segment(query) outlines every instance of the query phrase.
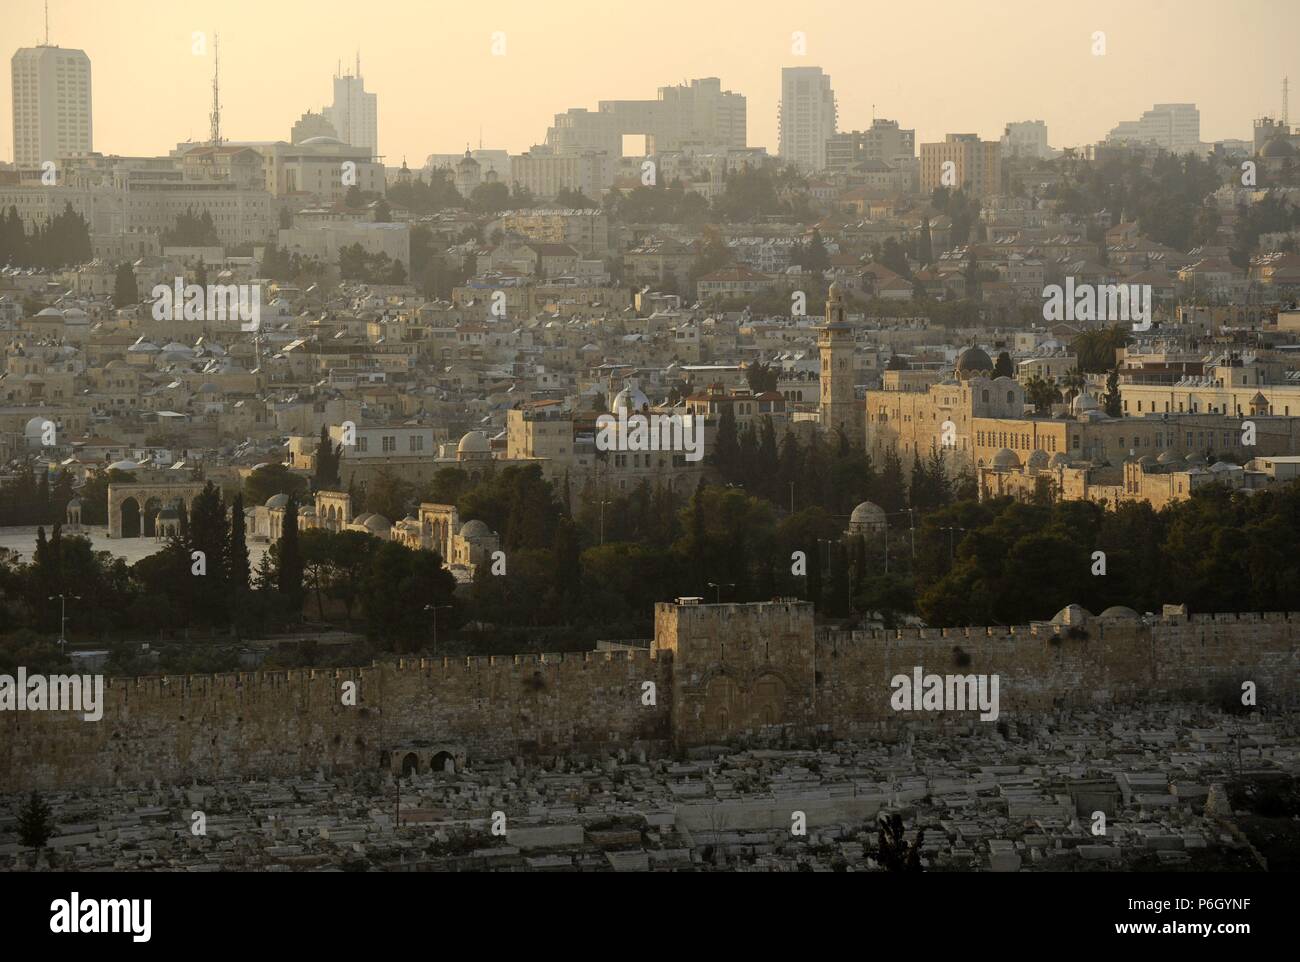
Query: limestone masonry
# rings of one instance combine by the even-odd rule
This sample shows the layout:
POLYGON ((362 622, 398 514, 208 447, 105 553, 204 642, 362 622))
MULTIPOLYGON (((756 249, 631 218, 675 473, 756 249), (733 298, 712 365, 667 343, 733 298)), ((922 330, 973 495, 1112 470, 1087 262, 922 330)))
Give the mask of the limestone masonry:
POLYGON ((637 748, 660 754, 711 743, 798 744, 817 739, 871 739, 902 723, 980 725, 976 711, 901 715, 890 708, 891 678, 917 668, 941 674, 997 674, 1000 679, 1000 718, 1009 722, 1038 712, 1112 704, 1239 699, 1243 682, 1254 682, 1257 706, 1268 713, 1296 707, 1300 612, 1149 618, 1073 615, 1068 625, 1044 622, 1024 627, 843 632, 815 630, 812 605, 797 601, 711 605, 686 600, 656 605, 655 637, 648 649, 570 654, 400 660, 357 669, 304 670, 106 680, 103 719, 90 723, 69 712, 0 712, 0 784, 7 790, 294 775, 321 769, 329 773, 390 766, 397 753, 417 755, 422 770, 438 762, 579 754, 637 748), (345 682, 356 682, 355 705, 344 704, 345 682))

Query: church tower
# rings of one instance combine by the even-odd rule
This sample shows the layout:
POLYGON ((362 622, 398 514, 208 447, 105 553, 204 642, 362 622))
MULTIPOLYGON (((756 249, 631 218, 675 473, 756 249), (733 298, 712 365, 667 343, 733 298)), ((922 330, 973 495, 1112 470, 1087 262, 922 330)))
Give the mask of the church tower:
POLYGON ((853 328, 845 321, 845 307, 838 284, 834 282, 829 289, 826 310, 825 324, 820 328, 818 341, 821 360, 820 387, 820 422, 829 442, 833 441, 836 430, 842 431, 852 447, 862 447, 864 443, 865 413, 862 402, 856 400, 854 386, 855 376, 853 328))

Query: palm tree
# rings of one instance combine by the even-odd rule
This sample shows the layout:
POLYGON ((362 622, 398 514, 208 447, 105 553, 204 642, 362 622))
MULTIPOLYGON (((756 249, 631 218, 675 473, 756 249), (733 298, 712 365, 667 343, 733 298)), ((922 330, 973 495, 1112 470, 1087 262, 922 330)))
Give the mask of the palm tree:
POLYGON ((878 844, 876 854, 877 859, 889 872, 921 872, 920 852, 924 839, 924 830, 918 831, 916 839, 911 845, 905 841, 903 823, 900 815, 895 813, 890 816, 881 815, 879 822, 878 844))
POLYGON ((1053 381, 1047 381, 1036 374, 1025 382, 1026 399, 1034 406, 1036 413, 1043 414, 1048 413, 1052 404, 1058 403, 1061 399, 1060 394, 1053 381))
POLYGON ((1062 379, 1061 384, 1066 389, 1065 396, 1066 401, 1072 401, 1082 390, 1086 384, 1086 379, 1082 373, 1076 365, 1068 370, 1062 379))

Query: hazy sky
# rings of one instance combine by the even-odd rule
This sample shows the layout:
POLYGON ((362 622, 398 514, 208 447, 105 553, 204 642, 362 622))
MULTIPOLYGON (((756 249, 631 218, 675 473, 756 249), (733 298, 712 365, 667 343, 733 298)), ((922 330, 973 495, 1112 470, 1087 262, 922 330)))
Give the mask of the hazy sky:
MULTIPOLYGON (((1043 119, 1054 147, 1094 142, 1122 119, 1135 119, 1155 102, 1197 102, 1202 114, 1202 139, 1249 138, 1254 116, 1280 113, 1281 77, 1288 72, 1297 88, 1292 121, 1300 120, 1300 8, 1298 0, 986 0, 934 0, 890 4, 848 0, 496 0, 486 3, 403 0, 369 3, 323 0, 51 0, 50 41, 86 50, 92 62, 95 149, 103 153, 158 154, 187 138, 206 139, 211 96, 211 35, 221 34, 223 134, 234 140, 288 139, 291 124, 308 108, 318 110, 332 99, 331 78, 340 59, 350 66, 359 45, 366 88, 378 94, 380 148, 388 164, 422 163, 427 153, 463 150, 468 140, 517 152, 542 141, 554 114, 603 99, 654 99, 657 87, 709 75, 748 97, 749 143, 775 150, 780 67, 818 65, 832 75, 842 130, 869 127, 873 111, 917 130, 918 143, 963 131, 996 139, 1008 120, 1043 119), (208 33, 207 55, 191 53, 193 31, 208 33), (1106 32, 1107 55, 1092 56, 1093 32, 1106 32), (807 55, 791 54, 791 34, 806 34, 807 55), (492 55, 494 31, 505 33, 506 55, 492 55)), ((7 59, 17 47, 39 43, 43 30, 42 0, 1 0, 0 50, 7 59)), ((12 161, 11 76, 0 75, 0 157, 12 161)))

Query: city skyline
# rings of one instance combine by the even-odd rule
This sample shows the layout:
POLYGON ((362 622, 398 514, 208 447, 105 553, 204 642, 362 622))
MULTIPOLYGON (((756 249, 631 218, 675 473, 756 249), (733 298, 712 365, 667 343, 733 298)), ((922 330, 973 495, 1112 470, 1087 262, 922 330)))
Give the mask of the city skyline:
MULTIPOLYGON (((956 3, 939 3, 936 21, 954 28, 917 35, 906 11, 834 11, 825 4, 794 12, 772 3, 753 4, 769 30, 729 49, 720 39, 734 34, 734 14, 671 3, 657 5, 654 17, 602 11, 587 3, 544 12, 522 6, 444 16, 412 4, 396 4, 391 15, 366 22, 320 19, 297 24, 291 13, 237 0, 211 18, 150 1, 135 7, 140 19, 113 18, 99 4, 62 0, 50 8, 50 44, 85 50, 93 65, 98 113, 94 148, 103 154, 146 155, 164 152, 182 139, 205 140, 211 101, 213 39, 221 34, 223 131, 230 140, 287 140, 294 120, 328 100, 337 64, 362 53, 367 89, 380 97, 380 140, 387 165, 420 164, 427 154, 452 152, 467 142, 519 152, 542 142, 554 115, 576 107, 595 110, 599 100, 651 98, 659 87, 710 75, 748 99, 748 144, 777 152, 781 68, 819 66, 833 78, 842 130, 867 129, 873 116, 894 118, 917 131, 917 143, 938 142, 949 132, 972 132, 996 140, 1010 121, 1043 119, 1056 147, 1097 142, 1121 121, 1140 116, 1156 103, 1194 102, 1201 112, 1203 141, 1249 138, 1252 119, 1281 112, 1281 79, 1297 64, 1284 39, 1300 30, 1300 12, 1292 4, 1259 1, 1257 14, 1217 24, 1214 34, 1197 28, 1216 8, 1199 0, 1178 6, 1182 18, 1170 25, 1167 3, 1135 9, 1104 2, 1085 12, 1048 11, 1014 0, 999 5, 1000 20, 1024 26, 980 33, 980 44, 969 43, 971 12, 956 3), (1185 65, 1223 57, 1234 42, 1244 53, 1226 69, 1190 72, 1185 65), (140 83, 140 68, 151 63, 170 78, 167 84, 140 83), (559 56, 554 37, 568 37, 584 57, 559 56), (277 82, 272 86, 247 81, 274 63, 277 82), (1094 32, 1105 32, 1106 54, 1094 56, 1094 32), (206 34, 205 53, 192 54, 194 31, 206 34), (804 33, 804 56, 791 53, 795 31, 804 33), (654 56, 628 57, 630 43, 639 43, 654 56), (690 29, 677 27, 674 13, 689 14, 690 29), (426 82, 410 83, 412 65, 425 74, 426 82), (878 50, 869 45, 872 35, 890 40, 878 50), (430 32, 442 38, 430 59, 430 32), (124 55, 135 48, 149 51, 147 58, 124 55), (410 25, 392 31, 395 17, 410 25)), ((7 55, 44 38, 44 5, 24 0, 13 8, 5 33, 7 55)), ((5 71, 0 100, 0 157, 14 157, 11 77, 5 71)))

